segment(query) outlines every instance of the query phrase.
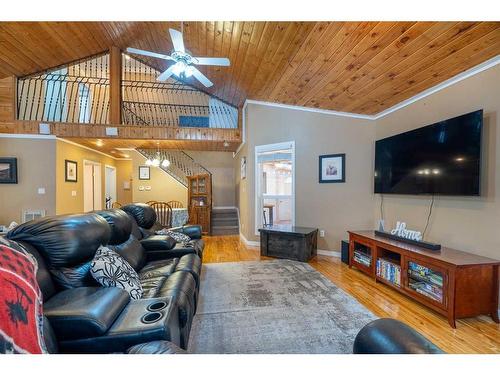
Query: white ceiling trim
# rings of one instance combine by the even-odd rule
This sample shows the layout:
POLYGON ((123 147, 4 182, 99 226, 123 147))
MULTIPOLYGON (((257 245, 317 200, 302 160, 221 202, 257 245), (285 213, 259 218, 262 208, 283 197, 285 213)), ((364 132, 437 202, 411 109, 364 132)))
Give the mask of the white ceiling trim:
POLYGON ((433 94, 461 81, 494 67, 500 63, 500 54, 459 74, 416 95, 374 115, 368 115, 330 110, 303 106, 290 105, 256 100, 247 99, 244 104, 253 104, 265 106, 281 108, 304 111, 351 118, 370 120, 374 121, 405 107, 413 103, 433 94))

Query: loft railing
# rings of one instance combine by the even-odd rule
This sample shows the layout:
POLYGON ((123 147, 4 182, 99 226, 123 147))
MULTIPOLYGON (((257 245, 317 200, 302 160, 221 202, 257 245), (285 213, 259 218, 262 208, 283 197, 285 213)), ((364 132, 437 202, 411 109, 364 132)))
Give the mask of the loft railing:
POLYGON ((122 123, 130 125, 138 124, 134 121, 141 120, 152 126, 178 126, 235 129, 238 127, 238 111, 236 107, 232 106, 185 83, 171 78, 164 82, 160 82, 156 80, 160 72, 137 59, 122 53, 122 123))
POLYGON ((19 120, 30 121, 107 124, 109 109, 109 55, 99 55, 45 72, 20 78, 17 83, 17 112, 19 120))
MULTIPOLYGON (((170 161, 169 167, 165 168, 161 166, 159 168, 167 173, 187 188, 188 182, 187 176, 192 176, 200 174, 207 174, 211 175, 211 172, 197 162, 185 152, 178 150, 173 150, 159 149, 161 159, 166 159, 170 161)), ((137 149, 137 151, 147 159, 152 159, 156 157, 158 150, 152 149, 137 149)))

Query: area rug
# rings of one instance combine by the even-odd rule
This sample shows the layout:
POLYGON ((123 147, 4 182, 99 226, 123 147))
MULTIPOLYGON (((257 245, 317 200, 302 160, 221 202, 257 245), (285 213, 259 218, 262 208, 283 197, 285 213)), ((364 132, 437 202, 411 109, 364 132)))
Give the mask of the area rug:
POLYGON ((208 353, 215 354, 236 353, 245 354, 258 353, 265 354, 288 353, 352 353, 352 347, 356 335, 363 326, 377 317, 308 264, 287 260, 272 260, 268 261, 204 264, 203 268, 198 310, 193 322, 188 351, 192 353, 208 353))

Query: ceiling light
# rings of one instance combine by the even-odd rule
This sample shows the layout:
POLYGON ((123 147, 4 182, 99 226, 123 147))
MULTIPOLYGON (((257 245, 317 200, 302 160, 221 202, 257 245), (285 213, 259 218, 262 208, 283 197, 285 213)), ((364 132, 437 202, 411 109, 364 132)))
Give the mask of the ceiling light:
POLYGON ((101 147, 105 144, 104 143, 102 140, 99 139, 95 142, 96 146, 101 147))
POLYGON ((462 157, 458 157, 454 159, 456 160, 454 161, 460 162, 464 161, 464 158, 462 157))
POLYGON ((432 173, 436 175, 440 173, 440 170, 438 169, 434 169, 433 168, 432 173))
MULTIPOLYGON (((187 67, 185 62, 181 61, 178 61, 174 66, 172 69, 172 71, 175 75, 179 77, 185 72, 186 68, 187 67)), ((191 73, 192 75, 192 70, 191 73)))
POLYGON ((184 71, 184 77, 188 78, 192 76, 194 70, 192 66, 187 66, 184 71))
POLYGON ((425 175, 429 175, 430 174, 430 170, 428 169, 426 169, 423 171, 425 175))

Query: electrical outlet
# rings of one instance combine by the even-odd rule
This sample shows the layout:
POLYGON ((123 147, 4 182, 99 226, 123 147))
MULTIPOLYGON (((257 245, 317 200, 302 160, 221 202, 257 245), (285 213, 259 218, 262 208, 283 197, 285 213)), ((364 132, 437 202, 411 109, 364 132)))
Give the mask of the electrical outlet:
POLYGON ((324 238, 322 237, 325 237, 325 230, 321 230, 319 231, 320 237, 324 238))

